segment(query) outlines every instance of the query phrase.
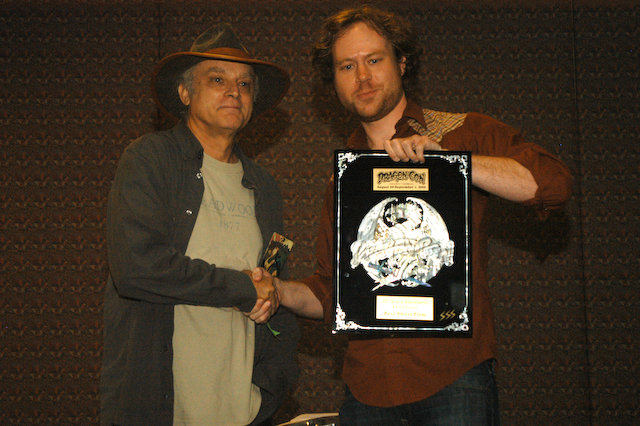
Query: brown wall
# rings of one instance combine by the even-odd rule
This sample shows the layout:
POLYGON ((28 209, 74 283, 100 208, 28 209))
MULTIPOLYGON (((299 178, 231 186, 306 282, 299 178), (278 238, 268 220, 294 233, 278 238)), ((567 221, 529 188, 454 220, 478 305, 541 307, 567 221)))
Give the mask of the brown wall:
MULTIPOLYGON (((243 137, 244 148, 277 177, 285 199, 287 232, 297 243, 289 264, 297 277, 312 272, 317 218, 333 149, 340 147, 353 124, 312 79, 308 47, 321 20, 343 6, 359 2, 286 0, 181 2, 139 1, 7 1, 0 8, 0 412, 1 424, 89 424, 97 422, 102 296, 107 271, 104 236, 106 197, 119 155, 132 138, 169 124, 159 119, 149 91, 149 75, 156 61, 170 52, 187 49, 194 37, 216 20, 232 22, 250 50, 291 70, 292 87, 279 109, 256 120, 243 137)), ((399 0, 391 8, 414 21, 427 54, 423 61, 418 100, 435 109, 484 112, 511 124, 567 162, 576 177, 574 196, 565 211, 542 225, 517 206, 497 201, 492 206, 491 277, 500 355, 499 384, 504 424, 633 424, 639 417, 638 205, 640 122, 639 8, 636 2, 583 1, 455 2, 399 0)), ((298 386, 276 417, 282 421, 302 412, 336 410, 342 395, 338 361, 345 341, 331 336, 324 325, 301 321, 304 331, 299 358, 302 375, 298 386)))

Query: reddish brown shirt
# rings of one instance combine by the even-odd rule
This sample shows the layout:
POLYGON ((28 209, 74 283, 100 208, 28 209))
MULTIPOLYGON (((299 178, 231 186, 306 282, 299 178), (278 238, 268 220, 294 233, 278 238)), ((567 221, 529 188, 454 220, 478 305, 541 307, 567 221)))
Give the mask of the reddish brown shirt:
MULTIPOLYGON (((473 338, 386 338, 349 340, 343 368, 343 379, 358 400, 369 405, 388 407, 422 400, 434 394, 483 361, 496 357, 496 342, 487 276, 487 204, 489 194, 474 187, 472 197, 472 234, 473 338)), ((461 115, 434 113, 435 121, 425 122, 423 111, 418 105, 410 101, 401 120, 396 125, 396 137, 406 137, 416 133, 406 120, 411 117, 428 129, 430 134, 439 134, 435 126, 440 126, 443 130, 438 138, 443 149, 471 151, 472 154, 513 158, 530 170, 539 186, 535 198, 525 203, 537 209, 543 218, 547 210, 561 207, 570 196, 572 179, 568 169, 563 163, 539 146, 525 142, 516 130, 492 118, 476 113, 461 115)), ((332 276, 334 207, 333 202, 333 182, 329 183, 325 197, 320 223, 317 247, 317 271, 304 280, 324 306, 325 320, 330 322, 333 318, 332 305, 333 293, 332 276)), ((350 137, 347 147, 355 149, 368 149, 365 131, 360 127, 350 137)))

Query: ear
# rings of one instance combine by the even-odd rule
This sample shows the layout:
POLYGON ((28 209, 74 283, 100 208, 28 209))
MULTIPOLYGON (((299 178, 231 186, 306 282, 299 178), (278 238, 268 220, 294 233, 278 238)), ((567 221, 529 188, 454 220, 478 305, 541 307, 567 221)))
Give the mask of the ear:
POLYGON ((398 62, 401 76, 404 76, 406 68, 406 57, 402 56, 399 60, 398 62))
POLYGON ((180 99, 185 106, 189 106, 190 102, 190 96, 189 92, 183 84, 179 84, 178 88, 178 92, 180 99))

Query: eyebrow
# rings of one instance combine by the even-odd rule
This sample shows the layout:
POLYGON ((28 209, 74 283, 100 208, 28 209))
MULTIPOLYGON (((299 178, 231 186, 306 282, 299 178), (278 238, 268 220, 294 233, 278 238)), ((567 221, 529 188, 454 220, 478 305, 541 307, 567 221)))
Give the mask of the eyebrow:
MULTIPOLYGON (((376 50, 364 56, 365 58, 369 58, 373 56, 382 55, 380 54, 385 54, 385 50, 376 50)), ((334 62, 336 65, 343 64, 341 63, 352 61, 354 60, 353 57, 348 57, 334 62)))
MULTIPOLYGON (((223 74, 228 74, 226 70, 215 65, 211 66, 205 70, 205 73, 211 73, 213 72, 223 74)), ((255 79, 255 73, 251 72, 252 73, 244 73, 239 76, 241 78, 248 78, 255 79)))

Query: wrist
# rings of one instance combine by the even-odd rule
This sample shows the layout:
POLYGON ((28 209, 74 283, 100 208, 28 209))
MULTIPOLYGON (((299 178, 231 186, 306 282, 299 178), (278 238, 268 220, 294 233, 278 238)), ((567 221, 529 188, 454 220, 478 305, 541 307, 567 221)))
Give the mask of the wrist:
POLYGON ((279 296, 281 306, 289 307, 288 303, 291 296, 290 293, 290 282, 276 278, 274 276, 274 286, 279 296))

